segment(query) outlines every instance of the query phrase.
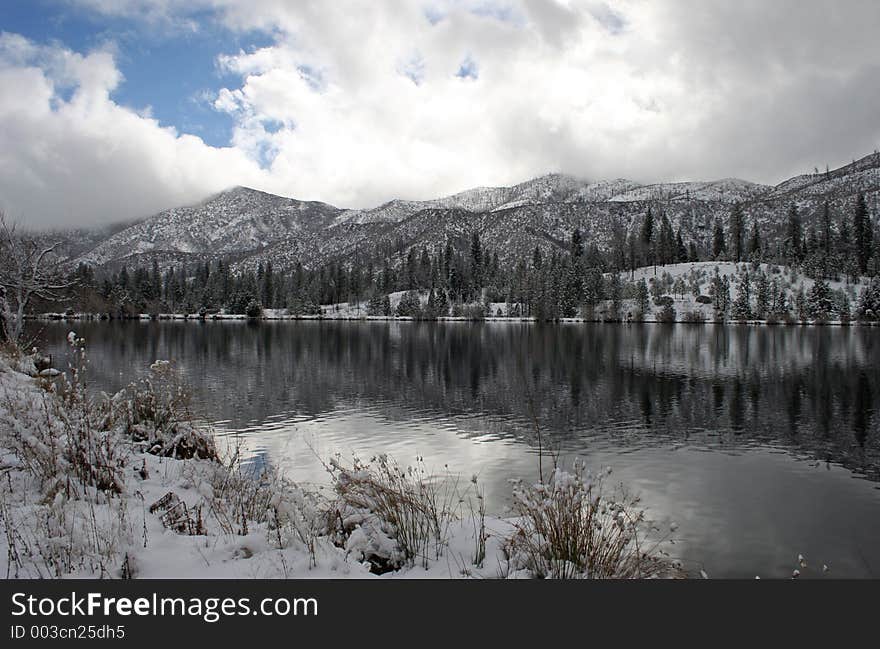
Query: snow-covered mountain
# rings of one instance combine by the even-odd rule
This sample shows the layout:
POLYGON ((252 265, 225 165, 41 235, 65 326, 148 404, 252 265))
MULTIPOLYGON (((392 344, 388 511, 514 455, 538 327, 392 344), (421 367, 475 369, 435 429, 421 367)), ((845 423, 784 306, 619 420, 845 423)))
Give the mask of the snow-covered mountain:
POLYGON ((880 155, 875 153, 836 170, 793 177, 774 187, 737 179, 645 185, 625 179, 593 182, 562 174, 550 174, 508 187, 482 187, 427 201, 395 200, 368 210, 341 209, 325 203, 300 201, 240 187, 216 195, 197 205, 167 210, 128 227, 78 234, 68 248, 71 260, 97 266, 144 263, 156 258, 162 266, 192 259, 231 258, 238 266, 249 267, 271 260, 277 269, 299 262, 311 268, 333 260, 349 260, 353 254, 375 259, 419 245, 434 249, 449 240, 466 246, 474 229, 506 262, 529 253, 536 245, 545 249, 566 246, 573 229, 580 228, 586 241, 606 248, 623 232, 638 225, 649 207, 657 213, 666 213, 676 228, 680 227, 684 238, 708 246, 715 216, 727 216, 734 201, 743 204, 747 218, 757 220, 768 243, 781 234, 788 205, 797 203, 808 226, 816 218, 824 201, 828 200, 836 217, 851 210, 855 194, 865 192, 876 220, 880 181, 880 155))
POLYGON ((98 266, 135 257, 172 254, 222 256, 240 256, 255 253, 286 237, 323 228, 333 221, 341 210, 332 206, 317 202, 306 202, 274 195, 242 187, 238 187, 211 197, 198 205, 167 210, 119 232, 105 240, 86 253, 78 257, 77 261, 98 266))

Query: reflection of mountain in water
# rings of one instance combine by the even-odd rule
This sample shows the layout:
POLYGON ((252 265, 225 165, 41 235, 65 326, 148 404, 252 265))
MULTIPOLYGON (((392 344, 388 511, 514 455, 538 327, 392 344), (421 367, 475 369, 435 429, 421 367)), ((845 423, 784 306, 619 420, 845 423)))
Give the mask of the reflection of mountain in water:
MULTIPOLYGON (((596 325, 546 327, 510 324, 468 324, 309 322, 287 323, 77 323, 77 331, 89 341, 92 376, 102 387, 115 388, 158 357, 178 360, 195 391, 198 408, 211 420, 227 420, 236 429, 282 414, 316 418, 341 408, 368 408, 404 425, 414 417, 452 419, 462 434, 514 436, 534 443, 533 414, 554 445, 584 447, 585 435, 605 443, 641 445, 676 440, 734 447, 756 443, 780 444, 816 458, 840 463, 880 479, 880 439, 876 410, 880 385, 880 330, 857 328, 596 325)), ((51 324, 44 335, 61 342, 68 327, 51 324)))

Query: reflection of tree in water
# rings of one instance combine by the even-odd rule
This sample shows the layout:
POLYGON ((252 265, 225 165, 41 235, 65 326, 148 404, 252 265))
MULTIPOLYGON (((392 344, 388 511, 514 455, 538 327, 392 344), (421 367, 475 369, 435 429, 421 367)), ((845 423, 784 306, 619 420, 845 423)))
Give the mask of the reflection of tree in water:
MULTIPOLYGON (((447 418, 474 417, 474 435, 486 431, 479 423, 491 420, 494 431, 535 443, 531 408, 553 445, 583 447, 585 437, 613 439, 614 443, 655 444, 674 439, 729 445, 773 442, 791 445, 820 459, 833 459, 877 477, 880 455, 875 407, 880 381, 880 331, 862 328, 662 326, 636 325, 539 326, 510 324, 355 323, 339 322, 262 323, 127 323, 78 323, 76 329, 89 340, 93 376, 98 384, 112 389, 157 358, 178 359, 197 394, 197 402, 208 419, 229 419, 236 428, 282 413, 311 418, 342 408, 366 408, 403 422, 415 415, 447 418)), ((47 330, 60 349, 68 326, 52 325, 47 330)))

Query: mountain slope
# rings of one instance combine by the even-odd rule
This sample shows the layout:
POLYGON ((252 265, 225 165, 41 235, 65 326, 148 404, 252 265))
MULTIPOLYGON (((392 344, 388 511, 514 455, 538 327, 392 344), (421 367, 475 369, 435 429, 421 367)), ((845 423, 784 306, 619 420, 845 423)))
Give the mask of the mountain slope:
POLYGON ((80 234, 75 250, 92 247, 73 260, 97 266, 146 263, 156 258, 162 266, 198 259, 231 258, 237 267, 249 268, 270 261, 278 268, 288 268, 298 262, 313 268, 334 260, 345 262, 354 256, 378 260, 416 246, 435 249, 449 241, 465 247, 475 230, 506 264, 529 254, 537 246, 546 250, 565 247, 575 227, 582 231, 585 241, 606 249, 632 228, 638 227, 649 207, 658 215, 664 212, 685 239, 705 249, 711 245, 712 226, 717 215, 727 219, 732 202, 741 202, 749 222, 759 222, 766 245, 774 245, 784 230, 785 215, 791 202, 798 204, 807 227, 817 219, 824 200, 830 203, 835 220, 851 210, 855 194, 865 192, 876 220, 880 172, 880 155, 873 154, 828 173, 800 175, 773 187, 736 179, 643 185, 626 179, 592 182, 561 174, 551 174, 508 187, 482 187, 427 201, 394 200, 370 210, 345 210, 324 203, 299 201, 241 187, 218 194, 195 206, 171 209, 106 236, 80 234))
POLYGON ((323 203, 298 201, 242 187, 238 187, 214 196, 195 206, 170 209, 113 235, 77 260, 98 266, 138 255, 165 253, 204 254, 215 256, 239 255, 258 251, 290 235, 324 228, 339 214, 339 209, 323 203))

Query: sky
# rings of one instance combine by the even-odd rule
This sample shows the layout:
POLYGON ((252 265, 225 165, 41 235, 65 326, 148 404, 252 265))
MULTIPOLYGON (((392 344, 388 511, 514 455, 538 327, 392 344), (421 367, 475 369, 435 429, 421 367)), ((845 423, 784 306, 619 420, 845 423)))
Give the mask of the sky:
POLYGON ((394 198, 428 199, 477 186, 507 185, 559 171, 589 180, 627 178, 646 183, 733 177, 773 184, 799 173, 843 165, 880 147, 880 3, 873 1, 760 0, 306 0, 3 0, 0 4, 0 210, 30 227, 79 227, 121 222, 193 202, 235 185, 346 207, 372 207, 394 198))

